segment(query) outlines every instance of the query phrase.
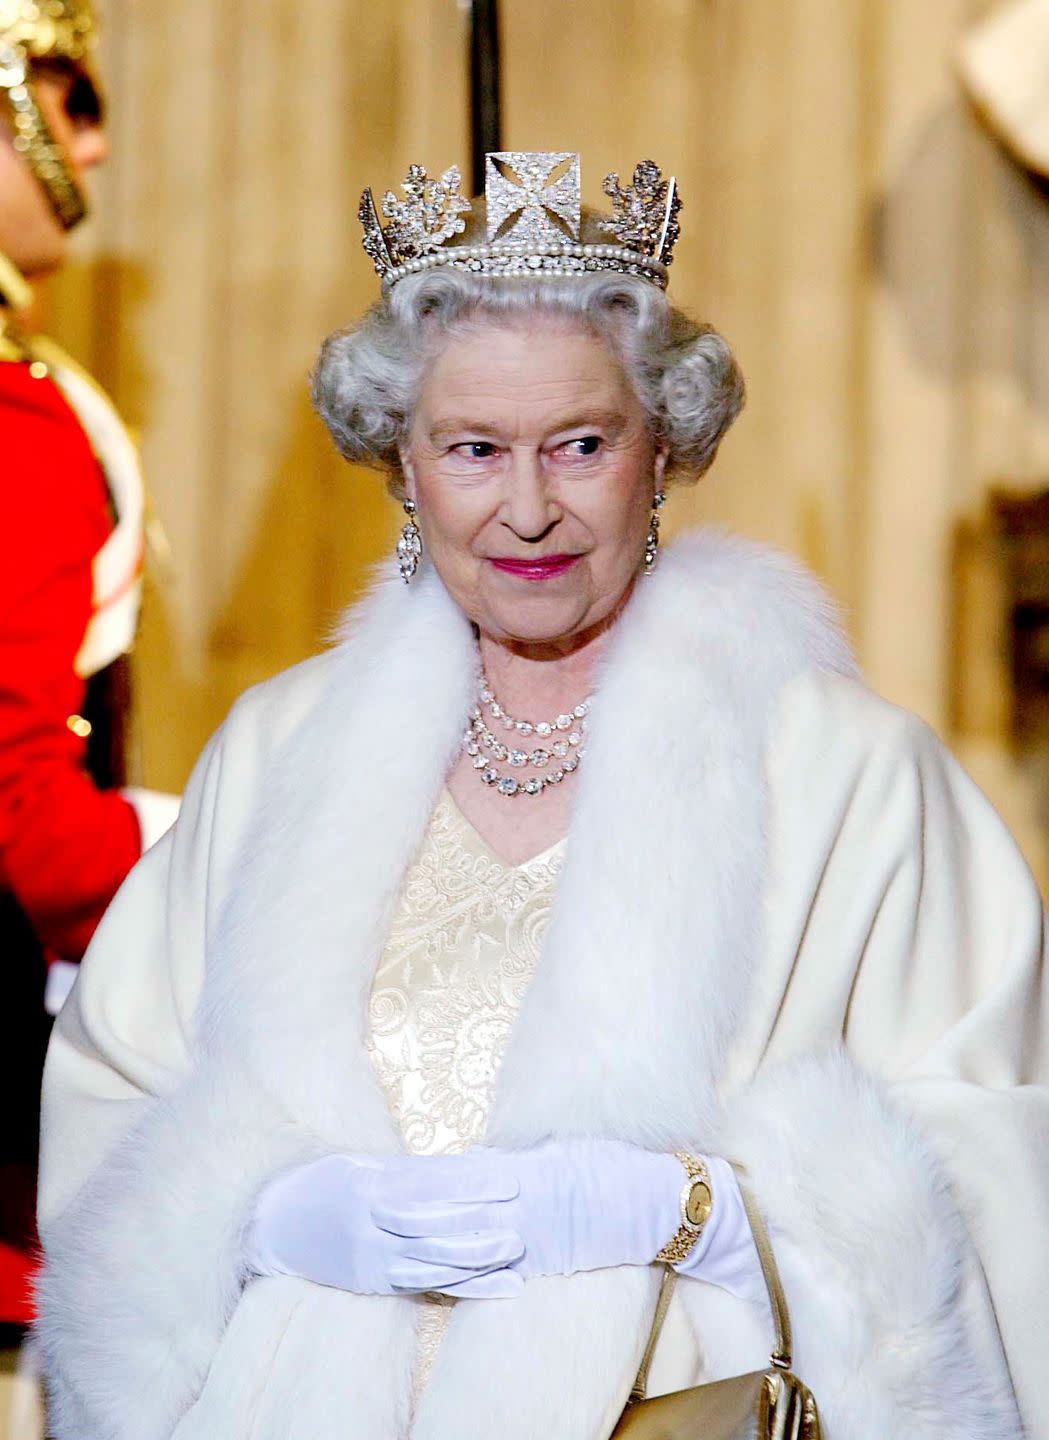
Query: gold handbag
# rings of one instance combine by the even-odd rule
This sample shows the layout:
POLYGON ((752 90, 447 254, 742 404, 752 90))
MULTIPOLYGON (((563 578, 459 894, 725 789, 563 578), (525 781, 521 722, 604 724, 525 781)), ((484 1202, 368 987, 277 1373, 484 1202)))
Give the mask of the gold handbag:
POLYGON ((791 1372, 792 1332, 786 1300, 764 1222, 750 1193, 740 1188, 768 1290, 776 1331, 775 1346, 767 1369, 646 1400, 648 1372, 664 1323, 677 1275, 667 1266, 660 1291, 654 1321, 634 1386, 611 1440, 743 1440, 821 1440, 821 1427, 816 1403, 810 1391, 791 1372))

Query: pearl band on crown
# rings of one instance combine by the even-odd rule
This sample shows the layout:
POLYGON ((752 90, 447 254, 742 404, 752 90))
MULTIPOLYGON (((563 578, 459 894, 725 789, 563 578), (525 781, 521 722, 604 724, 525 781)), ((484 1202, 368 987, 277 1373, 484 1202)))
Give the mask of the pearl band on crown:
POLYGON ((386 272, 381 280, 384 294, 403 276, 443 266, 480 274, 527 278, 539 275, 567 275, 608 270, 638 275, 666 289, 668 281, 667 266, 628 249, 612 246, 576 244, 538 253, 527 246, 496 250, 489 247, 452 247, 445 251, 411 260, 386 272))

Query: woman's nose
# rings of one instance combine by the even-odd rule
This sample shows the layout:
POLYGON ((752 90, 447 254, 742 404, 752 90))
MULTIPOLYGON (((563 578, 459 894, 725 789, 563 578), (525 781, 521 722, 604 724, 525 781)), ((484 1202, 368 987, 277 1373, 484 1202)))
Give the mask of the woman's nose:
POLYGON ((543 537, 559 517, 560 510, 550 491, 540 458, 533 453, 513 453, 504 511, 504 520, 521 540, 537 540, 543 537))

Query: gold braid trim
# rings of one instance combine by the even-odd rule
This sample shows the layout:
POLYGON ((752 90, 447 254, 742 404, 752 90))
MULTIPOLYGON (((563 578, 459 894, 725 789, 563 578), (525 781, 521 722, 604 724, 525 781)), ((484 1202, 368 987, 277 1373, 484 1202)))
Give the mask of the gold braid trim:
POLYGON ((66 155, 53 136, 27 77, 25 82, 5 88, 15 130, 13 146, 23 157, 45 189, 56 215, 65 229, 70 230, 83 219, 86 213, 86 204, 79 186, 71 173, 66 155))

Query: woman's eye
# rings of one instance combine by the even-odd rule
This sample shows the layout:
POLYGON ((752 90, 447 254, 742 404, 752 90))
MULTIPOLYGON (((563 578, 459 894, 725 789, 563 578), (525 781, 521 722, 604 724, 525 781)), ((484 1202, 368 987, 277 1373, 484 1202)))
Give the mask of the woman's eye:
POLYGON ((601 437, 594 435, 588 435, 570 441, 563 447, 566 453, 575 457, 589 457, 597 454, 601 446, 601 437))
POLYGON ((475 459, 479 460, 490 458, 495 454, 495 447, 492 442, 482 441, 475 442, 465 442, 452 447, 454 453, 469 459, 475 459))

